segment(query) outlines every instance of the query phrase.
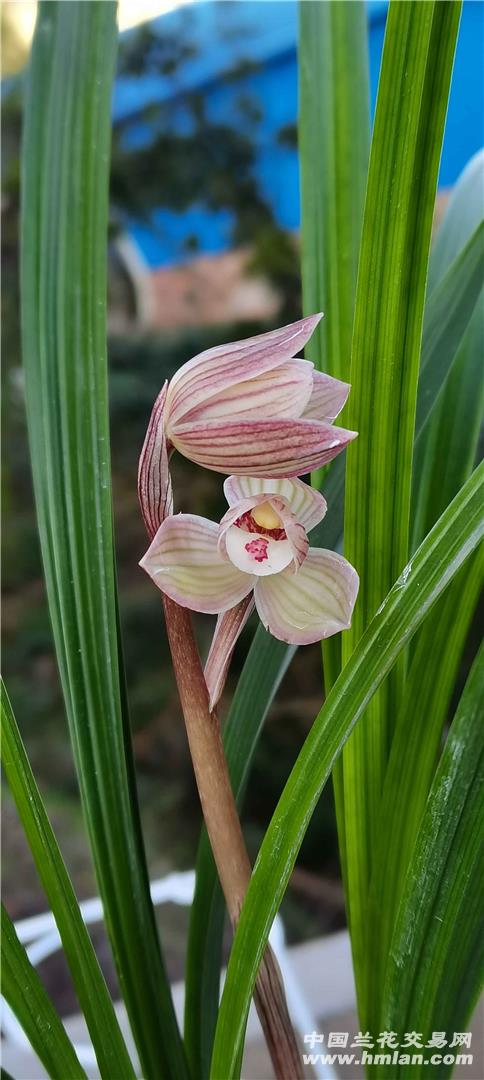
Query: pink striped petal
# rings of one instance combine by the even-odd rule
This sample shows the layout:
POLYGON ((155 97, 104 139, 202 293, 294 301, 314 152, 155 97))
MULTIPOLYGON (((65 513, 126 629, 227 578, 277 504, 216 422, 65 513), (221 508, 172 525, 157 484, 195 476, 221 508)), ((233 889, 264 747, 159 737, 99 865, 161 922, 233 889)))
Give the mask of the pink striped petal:
MULTIPOLYGON (((306 360, 294 359, 279 365, 275 368, 249 380, 227 386, 224 390, 190 410, 183 416, 183 424, 201 420, 247 417, 254 418, 299 417, 309 402, 313 391, 313 365, 306 360)), ((172 430, 176 431, 176 424, 172 423, 172 430)))
POLYGON ((152 539, 163 520, 173 512, 173 497, 168 462, 168 454, 163 422, 168 383, 166 381, 157 398, 153 408, 139 461, 138 478, 138 493, 141 510, 150 539, 152 539))
POLYGON ((299 571, 295 574, 287 569, 273 577, 258 579, 254 591, 256 607, 263 624, 275 637, 291 644, 308 644, 330 636, 349 627, 358 591, 359 579, 355 569, 341 556, 329 550, 310 548, 308 555, 299 571))
POLYGON ((312 394, 303 414, 304 417, 328 421, 333 421, 343 408, 351 389, 350 385, 316 370, 313 377, 313 389, 312 394))
POLYGON ((175 426, 182 422, 187 413, 229 387, 255 378, 293 358, 306 344, 323 315, 317 314, 267 333, 204 351, 181 367, 171 380, 168 395, 169 429, 171 434, 175 426))
POLYGON ((253 596, 249 595, 234 607, 218 616, 209 654, 205 665, 204 674, 209 696, 209 707, 211 712, 216 707, 222 693, 236 642, 254 608, 253 596))
POLYGON ((310 530, 325 516, 327 509, 326 501, 320 492, 298 479, 253 477, 243 476, 229 476, 224 483, 224 492, 230 507, 243 500, 262 494, 268 496, 272 494, 284 499, 287 505, 299 523, 303 525, 306 531, 310 530))
POLYGON ((159 588, 179 604, 199 612, 218 613, 226 611, 248 595, 253 586, 254 580, 250 575, 243 573, 230 563, 221 558, 217 548, 218 526, 207 519, 193 515, 178 514, 167 518, 160 527, 147 552, 140 563, 159 588))
POLYGON ((220 422, 215 420, 183 425, 176 429, 176 437, 171 436, 175 446, 184 456, 211 470, 229 473, 265 477, 294 477, 310 472, 329 462, 356 437, 357 433, 322 422, 308 419, 291 420, 282 418, 277 420, 255 420, 245 419, 220 422))
POLYGON ((280 517, 293 553, 294 564, 296 569, 300 568, 307 556, 309 548, 309 542, 306 531, 302 524, 298 521, 290 509, 279 500, 271 500, 271 505, 273 505, 280 517))

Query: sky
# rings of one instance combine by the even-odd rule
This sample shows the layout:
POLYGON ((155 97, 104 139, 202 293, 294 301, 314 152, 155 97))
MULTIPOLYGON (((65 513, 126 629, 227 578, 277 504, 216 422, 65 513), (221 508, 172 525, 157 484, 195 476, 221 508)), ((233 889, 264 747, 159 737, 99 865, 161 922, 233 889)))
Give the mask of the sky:
MULTIPOLYGON (((9 52, 3 59, 3 74, 13 74, 16 68, 22 67, 31 42, 35 23, 37 4, 34 0, 2 0, 3 17, 13 28, 20 47, 16 52, 9 52)), ((119 0, 118 7, 118 24, 121 31, 165 13, 194 0, 119 0)))

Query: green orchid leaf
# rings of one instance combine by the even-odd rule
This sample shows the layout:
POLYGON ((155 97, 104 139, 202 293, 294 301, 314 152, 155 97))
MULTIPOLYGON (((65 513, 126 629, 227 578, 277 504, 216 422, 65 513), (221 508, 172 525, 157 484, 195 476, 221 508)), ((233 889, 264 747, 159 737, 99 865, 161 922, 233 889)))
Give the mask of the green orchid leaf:
MULTIPOLYGON (((351 628, 342 638, 343 663, 347 663, 360 637, 408 559, 412 463, 426 281, 435 197, 451 75, 460 15, 460 3, 415 2, 389 4, 371 150, 355 307, 348 426, 360 432, 347 457, 345 513, 345 555, 360 573, 360 593, 351 628)), ((346 893, 361 1025, 373 1028, 372 1008, 376 1003, 365 998, 365 972, 378 928, 368 922, 368 895, 375 845, 380 823, 380 806, 393 726, 402 698, 405 670, 403 655, 379 694, 374 697, 366 717, 345 748, 338 803, 344 803, 344 837, 346 893)))
MULTIPOLYGON (((186 1045, 193 1064, 202 1061, 205 1076, 208 1068, 218 1005, 224 901, 217 884, 216 872, 207 840, 203 834, 197 860, 197 884, 191 916, 188 961, 185 1030, 186 1045)), ((459 355, 458 343, 475 299, 475 284, 482 267, 481 233, 479 229, 449 267, 442 285, 427 298, 422 343, 422 368, 417 395, 416 440, 420 439, 427 416, 434 411, 442 381, 442 366, 451 370, 459 355)), ((295 651, 294 647, 278 642, 259 626, 246 660, 226 725, 226 749, 234 788, 240 805, 244 787, 267 712, 295 651)), ((328 518, 311 533, 311 544, 340 548, 344 492, 343 458, 339 457, 331 466, 322 488, 328 501, 328 518)), ((464 623, 453 619, 450 637, 443 632, 441 608, 431 618, 439 625, 447 641, 455 644, 454 658, 463 644, 464 623)), ((455 601, 442 602, 451 619, 455 601)), ((330 686, 328 659, 325 653, 325 679, 330 686)), ((338 821, 341 844, 342 826, 340 810, 338 821)), ((426 636, 431 640, 435 630, 430 628, 426 636)), ((332 672, 336 676, 339 667, 337 662, 332 672)), ((441 710, 436 708, 435 717, 441 716, 441 710)), ((342 765, 338 760, 335 773, 342 765)))
POLYGON ((366 13, 363 4, 350 0, 346 3, 300 3, 299 8, 299 142, 301 185, 301 260, 304 314, 310 314, 322 309, 325 316, 317 328, 307 349, 308 356, 318 369, 344 381, 349 381, 355 293, 370 140, 369 76, 366 13))
POLYGON ((1 932, 2 974, 2 992, 7 1003, 19 1021, 33 1049, 38 1056, 52 1080, 65 1080, 67 1076, 73 1080, 87 1080, 85 1072, 80 1064, 60 1018, 16 934, 15 928, 2 903, 1 932))
MULTIPOLYGON (((326 316, 319 325, 307 351, 318 369, 349 383, 355 296, 370 143, 370 119, 367 15, 364 5, 350 1, 346 3, 299 3, 299 137, 301 192, 301 257, 303 308, 305 314, 322 309, 326 316)), ((337 635, 322 643, 324 687, 328 694, 341 669, 341 637, 337 635)), ((342 785, 336 781, 334 789, 343 876, 345 872, 342 785)), ((311 477, 317 487, 324 486, 324 469, 311 477)))
POLYGON ((427 426, 426 437, 416 448, 414 475, 412 545, 414 549, 473 469, 476 458, 480 431, 484 414, 484 383, 482 379, 482 358, 484 350, 484 292, 482 288, 476 307, 458 350, 449 376, 427 426))
POLYGON ((438 759, 439 747, 465 645, 482 587, 484 564, 484 549, 480 548, 467 562, 428 616, 417 637, 392 744, 381 804, 381 825, 375 851, 369 901, 371 917, 379 925, 379 933, 375 941, 371 964, 367 970, 367 993, 376 1003, 381 1002, 387 959, 401 893, 438 759))
POLYGON ((457 180, 437 231, 432 247, 429 265, 428 292, 432 292, 452 263, 461 252, 483 219, 484 213, 482 193, 484 182, 484 150, 480 149, 470 160, 457 180))
POLYGON ((441 280, 430 295, 425 314, 422 351, 417 402, 416 426, 420 438, 437 399, 444 388, 455 357, 482 292, 482 284, 484 273, 484 221, 480 222, 463 250, 457 256, 441 280), (439 364, 432 363, 432 357, 439 355, 439 364))
POLYGON ((273 920, 279 908, 308 825, 328 776, 353 728, 429 610, 481 541, 484 534, 484 465, 480 465, 433 528, 396 582, 360 640, 317 717, 287 782, 261 846, 241 915, 230 958, 217 1026, 211 1072, 213 1079, 232 1075, 244 1035, 247 1013, 258 968, 273 920))
POLYGON ((89 935, 82 918, 72 884, 47 815, 25 751, 6 690, 1 682, 2 709, 1 744, 2 764, 45 892, 56 921, 64 951, 92 1041, 101 1074, 134 1080, 135 1074, 121 1033, 112 1002, 89 935))
MULTIPOLYGON (((299 118, 298 123, 301 188, 301 259, 303 310, 306 315, 323 309, 324 315, 306 351, 316 368, 344 381, 349 382, 355 294, 370 141, 370 119, 367 21, 364 5, 350 1, 346 3, 299 3, 299 118)), ((327 693, 341 669, 341 639, 337 636, 323 642, 324 684, 327 693)), ((318 487, 324 486, 325 470, 318 470, 311 480, 318 487)))
POLYGON ((96 4, 75 1, 68 4, 41 3, 26 85, 22 164, 21 264, 23 354, 29 438, 41 546, 50 615, 83 807, 118 976, 145 1077, 186 1076, 186 1065, 161 954, 151 900, 139 818, 117 619, 110 474, 106 346, 106 285, 108 182, 111 118, 111 95, 116 49, 116 6, 108 1, 96 4))
MULTIPOLYGON (((412 497, 412 546, 414 550, 474 467, 479 433, 484 411, 484 385, 481 378, 482 356, 484 348, 484 291, 482 287, 472 317, 461 341, 448 378, 434 408, 423 439, 418 441, 415 452, 412 497)), ((436 296, 451 266, 455 265, 483 223, 484 151, 480 151, 468 164, 457 182, 437 232, 430 259, 428 288, 429 302, 436 296)))
MULTIPOLYGON (((446 1031, 465 1030, 482 985, 484 970, 484 944, 482 932, 482 838, 484 827, 484 806, 482 798, 484 775, 484 731, 482 721, 482 703, 484 699, 484 647, 481 648, 467 680, 430 792, 406 879, 391 948, 384 998, 384 1022, 390 1031, 397 1022, 399 1030, 419 1030, 423 1035, 424 1046, 434 1030, 446 1031)), ((443 1064, 432 1067, 438 1077, 450 1075, 449 1067, 443 1064)), ((424 1064, 412 1067, 412 1078, 426 1075, 424 1064)), ((408 1075, 408 1069, 402 1066, 390 1077, 408 1075)))
MULTIPOLYGON (((478 555, 464 569, 431 614, 416 638, 411 653, 411 663, 402 699, 385 778, 380 815, 380 827, 375 844, 369 903, 371 925, 379 927, 372 944, 372 963, 367 965, 367 998, 377 1004, 381 999, 384 971, 402 885, 435 768, 442 729, 447 716, 460 661, 476 606, 482 579, 482 557, 478 555)), ((440 412, 439 393, 446 392, 445 379, 450 366, 450 377, 455 385, 454 368, 460 365, 462 334, 468 323, 481 288, 484 254, 482 221, 466 245, 455 257, 433 289, 426 304, 421 369, 417 403, 416 438, 418 450, 422 444, 424 457, 429 451, 426 426, 427 410, 432 403, 431 419, 440 412)), ((449 479, 457 470, 442 446, 436 469, 439 487, 438 511, 443 510, 471 470, 472 459, 452 483, 449 479)), ((467 392, 479 401, 479 393, 470 374, 467 392)), ((452 409, 462 393, 460 385, 452 398, 452 409)), ((460 441, 469 437, 459 432, 460 441)))

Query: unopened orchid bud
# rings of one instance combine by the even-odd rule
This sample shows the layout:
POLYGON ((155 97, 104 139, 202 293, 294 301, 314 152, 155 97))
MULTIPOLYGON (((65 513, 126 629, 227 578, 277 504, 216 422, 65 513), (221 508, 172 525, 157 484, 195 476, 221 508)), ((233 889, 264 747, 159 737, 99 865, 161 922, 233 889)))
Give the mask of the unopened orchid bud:
POLYGON ((222 473, 260 477, 296 477, 316 469, 332 460, 357 434, 335 426, 332 422, 344 406, 350 387, 345 383, 314 370, 312 362, 294 357, 306 344, 322 316, 316 314, 274 331, 205 351, 183 365, 164 389, 155 404, 140 462, 140 502, 150 536, 166 514, 163 490, 169 483, 168 452, 174 449, 197 464, 222 473))

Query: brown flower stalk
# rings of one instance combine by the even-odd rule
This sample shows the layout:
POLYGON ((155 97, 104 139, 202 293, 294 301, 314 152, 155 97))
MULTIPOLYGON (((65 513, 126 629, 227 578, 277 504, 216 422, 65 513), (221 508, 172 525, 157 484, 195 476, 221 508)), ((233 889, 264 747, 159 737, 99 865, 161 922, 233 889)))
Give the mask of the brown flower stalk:
MULTIPOLYGON (((203 814, 232 925, 235 930, 251 875, 251 869, 231 786, 216 712, 210 712, 207 688, 193 631, 190 612, 164 595, 163 599, 169 642, 203 814)), ((299 1080, 303 1075, 298 1047, 288 1012, 282 980, 276 959, 269 946, 263 958, 255 988, 254 999, 274 1068, 278 1080, 299 1080)))

